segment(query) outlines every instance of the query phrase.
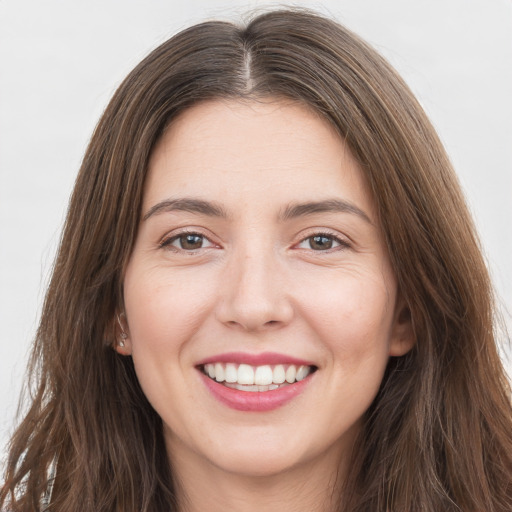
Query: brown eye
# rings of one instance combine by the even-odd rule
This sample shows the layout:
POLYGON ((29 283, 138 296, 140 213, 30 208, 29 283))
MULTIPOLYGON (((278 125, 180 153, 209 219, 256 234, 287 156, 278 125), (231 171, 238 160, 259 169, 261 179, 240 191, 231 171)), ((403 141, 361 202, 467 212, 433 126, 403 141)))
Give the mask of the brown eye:
POLYGON ((192 250, 201 248, 203 243, 203 237, 199 235, 195 234, 185 234, 178 237, 180 248, 187 250, 192 250))
POLYGON ((160 247, 168 247, 177 250, 188 251, 192 251, 206 248, 214 246, 206 237, 198 233, 182 233, 180 234, 168 239, 161 243, 160 247))
POLYGON ((312 250, 318 252, 341 249, 350 247, 350 244, 344 240, 334 235, 327 233, 319 233, 308 237, 304 239, 298 244, 297 248, 301 249, 305 249, 312 250))
POLYGON ((311 249, 316 250, 327 250, 332 248, 334 241, 332 237, 323 235, 318 235, 309 237, 309 245, 311 249))

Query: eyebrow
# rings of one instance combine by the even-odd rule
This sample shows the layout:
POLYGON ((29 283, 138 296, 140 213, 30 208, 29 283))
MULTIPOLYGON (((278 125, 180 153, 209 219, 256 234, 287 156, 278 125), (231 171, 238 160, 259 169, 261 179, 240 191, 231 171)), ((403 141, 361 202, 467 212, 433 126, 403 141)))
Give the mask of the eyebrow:
MULTIPOLYGON (((352 203, 345 200, 337 199, 329 199, 315 202, 293 203, 286 206, 280 213, 278 217, 280 221, 285 221, 301 217, 313 215, 320 213, 347 213, 354 214, 370 224, 373 224, 368 215, 362 210, 352 203)), ((178 198, 176 199, 166 199, 156 204, 147 211, 143 218, 143 222, 155 215, 168 212, 177 211, 182 211, 201 214, 212 217, 225 218, 229 217, 226 211, 219 203, 193 198, 178 198)))
POLYGON ((228 218, 227 212, 217 203, 194 198, 178 198, 176 199, 166 199, 156 204, 147 211, 143 217, 143 222, 155 215, 167 212, 178 211, 182 211, 201 214, 212 217, 228 218))
POLYGON ((280 213, 279 218, 283 221, 305 216, 314 215, 320 213, 345 213, 354 214, 370 224, 373 224, 368 215, 362 210, 352 203, 345 200, 337 199, 329 199, 315 202, 293 203, 289 205, 280 213))

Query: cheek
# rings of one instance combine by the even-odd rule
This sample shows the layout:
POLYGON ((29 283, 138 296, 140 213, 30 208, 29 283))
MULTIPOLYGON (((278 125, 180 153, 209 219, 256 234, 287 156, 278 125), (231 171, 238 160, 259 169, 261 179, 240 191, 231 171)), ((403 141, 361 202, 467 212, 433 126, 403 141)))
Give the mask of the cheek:
POLYGON ((169 272, 161 269, 140 269, 128 267, 124 283, 124 300, 132 351, 132 356, 137 376, 144 393, 157 412, 167 421, 175 409, 176 397, 183 401, 191 400, 188 389, 184 384, 183 373, 185 359, 183 355, 184 348, 194 335, 205 307, 200 300, 199 286, 195 287, 186 282, 170 278, 169 272))
POLYGON ((305 313, 320 338, 336 356, 336 360, 346 363, 348 359, 356 361, 376 358, 380 359, 388 354, 394 311, 395 292, 391 280, 384 275, 372 275, 354 271, 352 272, 339 272, 324 289, 308 287, 309 293, 303 299, 308 305, 305 309, 305 313))
POLYGON ((192 335, 198 327, 208 308, 209 300, 200 278, 196 276, 190 280, 185 277, 180 279, 164 270, 152 270, 141 273, 132 272, 129 268, 125 277, 124 290, 125 307, 133 350, 136 354, 139 348, 150 348, 158 352, 169 351, 175 351, 178 346, 192 335))

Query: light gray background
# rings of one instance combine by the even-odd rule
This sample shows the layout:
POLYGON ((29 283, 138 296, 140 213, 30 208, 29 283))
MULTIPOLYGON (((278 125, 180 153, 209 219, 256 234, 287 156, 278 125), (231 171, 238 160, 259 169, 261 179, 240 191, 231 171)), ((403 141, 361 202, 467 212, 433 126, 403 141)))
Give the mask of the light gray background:
MULTIPOLYGON (((143 56, 177 30, 206 18, 239 19, 246 10, 267 6, 273 2, 200 0, 45 0, 0 0, 0 453, 12 429, 29 346, 35 329, 69 196, 86 144, 100 115, 119 82, 143 56)), ((331 15, 364 37, 391 61, 415 92, 436 126, 460 177, 479 228, 497 290, 504 310, 512 311, 512 47, 512 0, 334 0, 319 2, 293 2, 331 15)), ((510 314, 505 312, 506 321, 510 326, 510 314)))

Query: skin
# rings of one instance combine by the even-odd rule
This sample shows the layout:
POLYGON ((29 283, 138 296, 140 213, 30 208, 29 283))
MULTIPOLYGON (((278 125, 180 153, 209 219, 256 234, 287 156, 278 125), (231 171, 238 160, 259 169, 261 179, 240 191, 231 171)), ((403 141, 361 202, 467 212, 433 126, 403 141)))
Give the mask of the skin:
POLYGON ((163 420, 166 444, 176 480, 183 511, 326 510, 333 509, 362 417, 376 395, 389 357, 406 354, 414 342, 406 309, 400 297, 377 220, 374 205, 360 169, 344 142, 327 123, 302 105, 281 101, 237 102, 233 100, 204 102, 186 111, 169 127, 152 154, 143 201, 143 216, 133 252, 125 273, 123 327, 129 335, 119 353, 131 355, 144 393, 163 420), (249 353, 276 352, 311 361, 318 368, 301 394, 283 406, 267 412, 246 412, 232 409, 212 398, 196 365, 201 359, 232 351, 249 353), (289 205, 332 200, 343 200, 350 209, 283 216, 289 205), (164 208, 161 201, 191 198, 214 202, 224 215, 164 208), (196 234, 196 246, 184 245, 183 231, 196 234), (324 244, 316 244, 312 236, 322 234, 324 244))

